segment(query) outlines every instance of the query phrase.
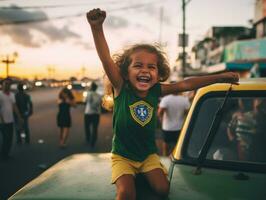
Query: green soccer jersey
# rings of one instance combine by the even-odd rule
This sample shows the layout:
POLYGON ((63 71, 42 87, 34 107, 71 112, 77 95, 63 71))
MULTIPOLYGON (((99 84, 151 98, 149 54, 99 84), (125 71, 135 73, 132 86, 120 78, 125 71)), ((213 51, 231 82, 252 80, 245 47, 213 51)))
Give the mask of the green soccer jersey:
POLYGON ((114 100, 114 106, 113 125, 114 135, 112 145, 112 153, 114 153, 135 161, 144 161, 147 157, 149 155, 157 152, 155 141, 155 132, 157 124, 157 120, 156 116, 159 97, 161 94, 161 88, 160 84, 155 84, 150 90, 148 94, 145 98, 138 97, 130 87, 131 86, 124 86, 121 90, 120 94, 114 100))

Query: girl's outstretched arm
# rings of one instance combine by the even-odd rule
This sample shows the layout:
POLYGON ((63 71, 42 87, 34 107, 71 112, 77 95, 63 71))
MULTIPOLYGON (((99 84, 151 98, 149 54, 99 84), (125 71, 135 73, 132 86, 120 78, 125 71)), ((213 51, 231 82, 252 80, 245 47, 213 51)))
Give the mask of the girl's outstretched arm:
POLYGON ((239 75, 237 73, 231 72, 224 72, 226 73, 222 73, 213 75, 200 76, 187 79, 176 83, 170 84, 162 84, 162 95, 172 94, 173 93, 178 92, 189 91, 197 89, 211 84, 218 83, 227 83, 238 84, 239 79, 239 75))
POLYGON ((98 8, 96 9, 90 10, 87 14, 87 19, 91 27, 92 32, 94 40, 94 41, 98 55, 103 65, 104 69, 116 92, 119 92, 123 83, 123 80, 121 76, 118 68, 111 57, 108 45, 105 38, 103 28, 103 23, 106 17, 106 12, 101 10, 98 8))

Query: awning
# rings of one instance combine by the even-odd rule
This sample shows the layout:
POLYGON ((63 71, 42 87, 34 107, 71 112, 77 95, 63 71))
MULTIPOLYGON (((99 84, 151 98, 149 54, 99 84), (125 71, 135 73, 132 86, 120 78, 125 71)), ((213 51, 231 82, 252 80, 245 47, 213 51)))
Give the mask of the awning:
POLYGON ((266 38, 261 38, 263 39, 256 39, 240 41, 236 41, 231 43, 225 47, 223 58, 223 62, 229 63, 231 62, 236 63, 241 62, 245 62, 244 66, 242 63, 239 67, 238 67, 234 64, 233 63, 234 67, 233 68, 240 68, 242 69, 243 67, 250 68, 250 65, 254 65, 251 63, 258 62, 265 62, 266 64, 266 38))
MULTIPOLYGON (((249 70, 253 67, 256 62, 236 63, 238 62, 223 62, 225 63, 221 63, 214 65, 206 67, 206 71, 209 73, 213 73, 227 70, 232 71, 244 71, 249 70)), ((259 67, 259 69, 266 69, 266 63, 257 63, 259 67)))

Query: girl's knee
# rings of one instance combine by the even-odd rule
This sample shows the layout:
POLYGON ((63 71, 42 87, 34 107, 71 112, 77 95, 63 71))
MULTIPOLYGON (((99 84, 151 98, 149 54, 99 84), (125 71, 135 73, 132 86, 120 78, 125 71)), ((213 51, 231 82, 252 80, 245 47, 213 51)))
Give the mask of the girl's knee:
POLYGON ((166 183, 161 183, 154 185, 154 189, 157 194, 161 196, 168 196, 170 188, 169 182, 164 182, 166 183))
POLYGON ((119 199, 123 200, 125 199, 132 200, 130 199, 135 200, 136 198, 136 193, 134 188, 126 187, 119 187, 117 190, 117 200, 121 200, 119 199))
POLYGON ((134 177, 132 175, 128 175, 126 174, 117 179, 116 183, 117 189, 117 199, 122 199, 135 200, 136 198, 135 184, 134 177))

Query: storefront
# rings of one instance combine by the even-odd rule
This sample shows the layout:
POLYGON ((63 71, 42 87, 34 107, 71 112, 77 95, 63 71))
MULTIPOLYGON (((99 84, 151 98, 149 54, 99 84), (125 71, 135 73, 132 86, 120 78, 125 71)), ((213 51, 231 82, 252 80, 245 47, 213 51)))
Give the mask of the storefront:
POLYGON ((223 62, 215 65, 209 66, 206 69, 208 73, 213 73, 227 70, 234 71, 238 71, 242 77, 266 77, 266 38, 261 38, 263 39, 258 39, 238 41, 233 42, 225 47, 222 58, 223 62))

